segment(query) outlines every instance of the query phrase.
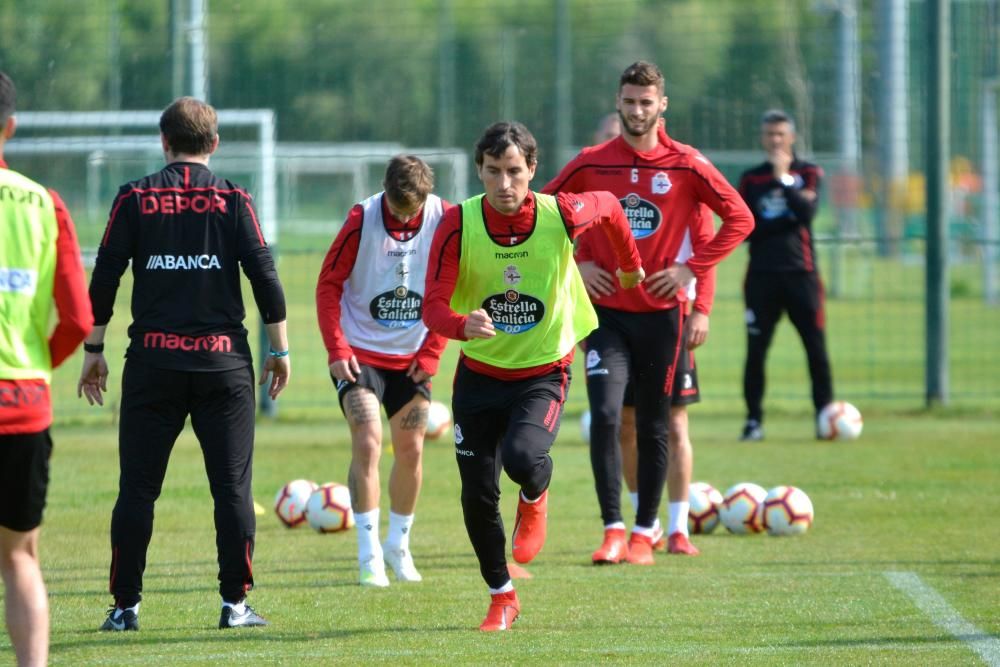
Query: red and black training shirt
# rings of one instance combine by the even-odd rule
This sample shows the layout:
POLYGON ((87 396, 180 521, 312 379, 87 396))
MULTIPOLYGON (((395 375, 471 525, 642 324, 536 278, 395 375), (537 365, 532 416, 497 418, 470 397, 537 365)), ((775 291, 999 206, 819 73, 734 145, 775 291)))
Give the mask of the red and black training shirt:
POLYGON ((120 278, 131 260, 134 283, 131 304, 133 322, 129 328, 130 343, 127 356, 160 368, 193 371, 218 371, 243 367, 251 360, 244 321, 245 313, 239 278, 240 267, 249 280, 264 323, 276 323, 286 319, 285 299, 270 250, 264 238, 250 195, 238 186, 215 175, 204 163, 173 162, 158 172, 122 186, 113 204, 92 275, 90 290, 96 326, 109 322, 120 278))

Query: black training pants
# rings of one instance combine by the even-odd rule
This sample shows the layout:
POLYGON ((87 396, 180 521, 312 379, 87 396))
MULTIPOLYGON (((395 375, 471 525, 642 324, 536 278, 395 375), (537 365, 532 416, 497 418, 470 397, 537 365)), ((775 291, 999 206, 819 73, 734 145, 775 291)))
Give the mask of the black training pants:
POLYGON ((515 381, 501 380, 472 371, 461 361, 457 368, 453 394, 454 431, 456 456, 462 484, 461 499, 467 532, 480 564, 481 573, 488 586, 500 589, 509 579, 506 561, 506 539, 499 507, 501 468, 516 483, 527 498, 536 498, 549 487, 553 466, 549 452, 557 434, 570 377, 568 367, 538 377, 515 381))
POLYGON ((761 422, 763 418, 762 402, 765 391, 765 364, 768 351, 776 326, 783 312, 787 312, 805 347, 812 387, 812 400, 816 413, 833 400, 832 379, 825 338, 824 290, 818 273, 814 271, 758 272, 747 273, 744 289, 746 306, 747 350, 744 378, 744 395, 747 407, 747 418, 761 422))
POLYGON ((255 520, 251 490, 251 476, 254 433, 254 379, 251 367, 217 372, 195 372, 159 369, 129 359, 124 367, 119 440, 120 481, 118 498, 113 511, 111 525, 112 558, 110 572, 110 590, 121 608, 140 602, 147 549, 152 535, 154 504, 160 493, 171 451, 188 415, 201 446, 213 499, 219 569, 220 593, 225 601, 238 602, 253 585, 251 562, 254 548, 255 520))
POLYGON ((636 313, 597 307, 599 327, 586 338, 587 390, 591 414, 590 450, 596 490, 604 526, 622 521, 621 506, 622 462, 618 439, 625 386, 632 381, 636 418, 639 504, 635 524, 650 529, 655 523, 665 481, 670 409, 674 375, 679 358, 681 330, 684 323, 679 308, 652 312, 636 313))

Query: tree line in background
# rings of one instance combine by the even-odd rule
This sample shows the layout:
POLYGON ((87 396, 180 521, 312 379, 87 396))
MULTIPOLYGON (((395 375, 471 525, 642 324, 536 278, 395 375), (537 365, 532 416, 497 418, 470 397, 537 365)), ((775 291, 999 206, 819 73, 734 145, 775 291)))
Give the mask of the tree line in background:
MULTIPOLYGON (((673 136, 706 149, 755 149, 759 112, 779 105, 797 115, 806 152, 836 150, 836 1, 790 0, 521 0, 501 4, 472 0, 208 0, 209 100, 219 108, 268 107, 277 111, 280 141, 396 141, 411 146, 452 145, 469 148, 485 125, 508 116, 525 122, 537 135, 543 149, 542 174, 554 172, 559 165, 545 162, 562 123, 572 145, 587 144, 598 118, 612 109, 618 74, 639 57, 659 63, 666 77, 671 104, 667 117, 673 136), (559 107, 556 90, 569 76, 570 107, 559 107), (558 40, 567 39, 567 59, 560 61, 558 40)), ((187 54, 175 48, 174 25, 184 32, 188 0, 126 1, 9 0, 0 7, 0 65, 18 81, 22 109, 41 110, 160 109, 183 87, 176 78, 187 54)), ((976 86, 985 64, 987 29, 975 12, 993 0, 957 4, 955 14, 956 86, 976 86)), ((864 151, 870 150, 877 129, 873 97, 879 83, 874 0, 858 0, 862 71, 861 125, 864 151)), ((922 3, 911 3, 909 87, 913 94, 910 118, 920 137, 922 72, 922 3)), ((974 105, 954 119, 959 152, 975 156, 974 105)), ((972 88, 956 91, 956 101, 976 98, 972 88)))

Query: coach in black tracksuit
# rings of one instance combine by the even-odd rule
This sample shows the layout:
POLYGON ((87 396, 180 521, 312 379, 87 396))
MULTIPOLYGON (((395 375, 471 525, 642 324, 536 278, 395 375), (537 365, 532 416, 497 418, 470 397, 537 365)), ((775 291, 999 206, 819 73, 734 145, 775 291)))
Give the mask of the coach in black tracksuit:
POLYGON ((271 344, 260 384, 271 374, 270 395, 274 398, 286 386, 290 373, 285 324, 285 300, 270 251, 265 242, 249 194, 232 183, 213 175, 206 163, 218 144, 216 110, 192 98, 180 98, 164 111, 159 124, 167 165, 163 170, 122 186, 115 200, 98 253, 90 287, 96 326, 88 341, 79 390, 92 402, 102 403, 109 371, 103 355, 103 341, 122 274, 131 260, 134 281, 131 305, 133 319, 123 375, 119 436, 120 492, 112 514, 110 588, 116 600, 102 630, 135 630, 148 545, 152 535, 154 503, 160 493, 171 449, 188 415, 200 443, 214 501, 222 614, 219 627, 266 624, 243 600, 253 584, 252 561, 255 531, 251 478, 254 431, 254 379, 239 278, 240 266, 248 277, 271 344))
POLYGON ((747 419, 741 436, 742 440, 763 440, 762 403, 765 387, 764 364, 775 327, 783 311, 787 311, 805 346, 812 385, 812 400, 817 413, 833 399, 832 380, 826 347, 823 286, 816 266, 811 225, 816 211, 822 170, 816 165, 797 159, 793 152, 795 134, 793 121, 785 112, 775 110, 766 112, 762 119, 762 143, 768 157, 765 162, 743 173, 738 189, 754 215, 756 225, 749 237, 750 260, 745 282, 747 337, 747 355, 744 376, 744 394, 747 407, 747 419))

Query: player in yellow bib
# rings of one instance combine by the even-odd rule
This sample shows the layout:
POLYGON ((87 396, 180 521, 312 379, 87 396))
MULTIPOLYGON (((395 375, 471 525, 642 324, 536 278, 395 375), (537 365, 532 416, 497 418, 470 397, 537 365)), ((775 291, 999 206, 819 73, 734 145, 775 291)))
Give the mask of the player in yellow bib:
POLYGON ((553 468, 549 452, 556 435, 569 382, 574 345, 596 327, 596 317, 573 259, 573 242, 582 232, 601 226, 621 265, 617 276, 625 289, 639 285, 644 275, 632 236, 618 200, 607 191, 547 196, 528 189, 537 165, 537 143, 526 127, 513 121, 490 125, 476 145, 475 162, 486 192, 446 212, 435 234, 428 267, 423 318, 430 330, 463 343, 454 385, 453 406, 456 457, 462 482, 462 505, 466 527, 492 598, 481 631, 508 630, 521 609, 505 556, 506 537, 499 509, 501 467, 521 489, 512 539, 513 557, 519 563, 531 562, 545 541, 547 497, 553 468))
POLYGON ((90 332, 93 322, 79 246, 71 216, 58 194, 8 167, 3 157, 4 145, 15 134, 16 87, 6 74, 0 71, 0 572, 2 576, 6 626, 17 665, 44 665, 48 663, 49 623, 48 600, 39 560, 39 538, 49 482, 49 461, 53 445, 49 428, 53 420, 50 385, 52 370, 64 362, 90 332))

